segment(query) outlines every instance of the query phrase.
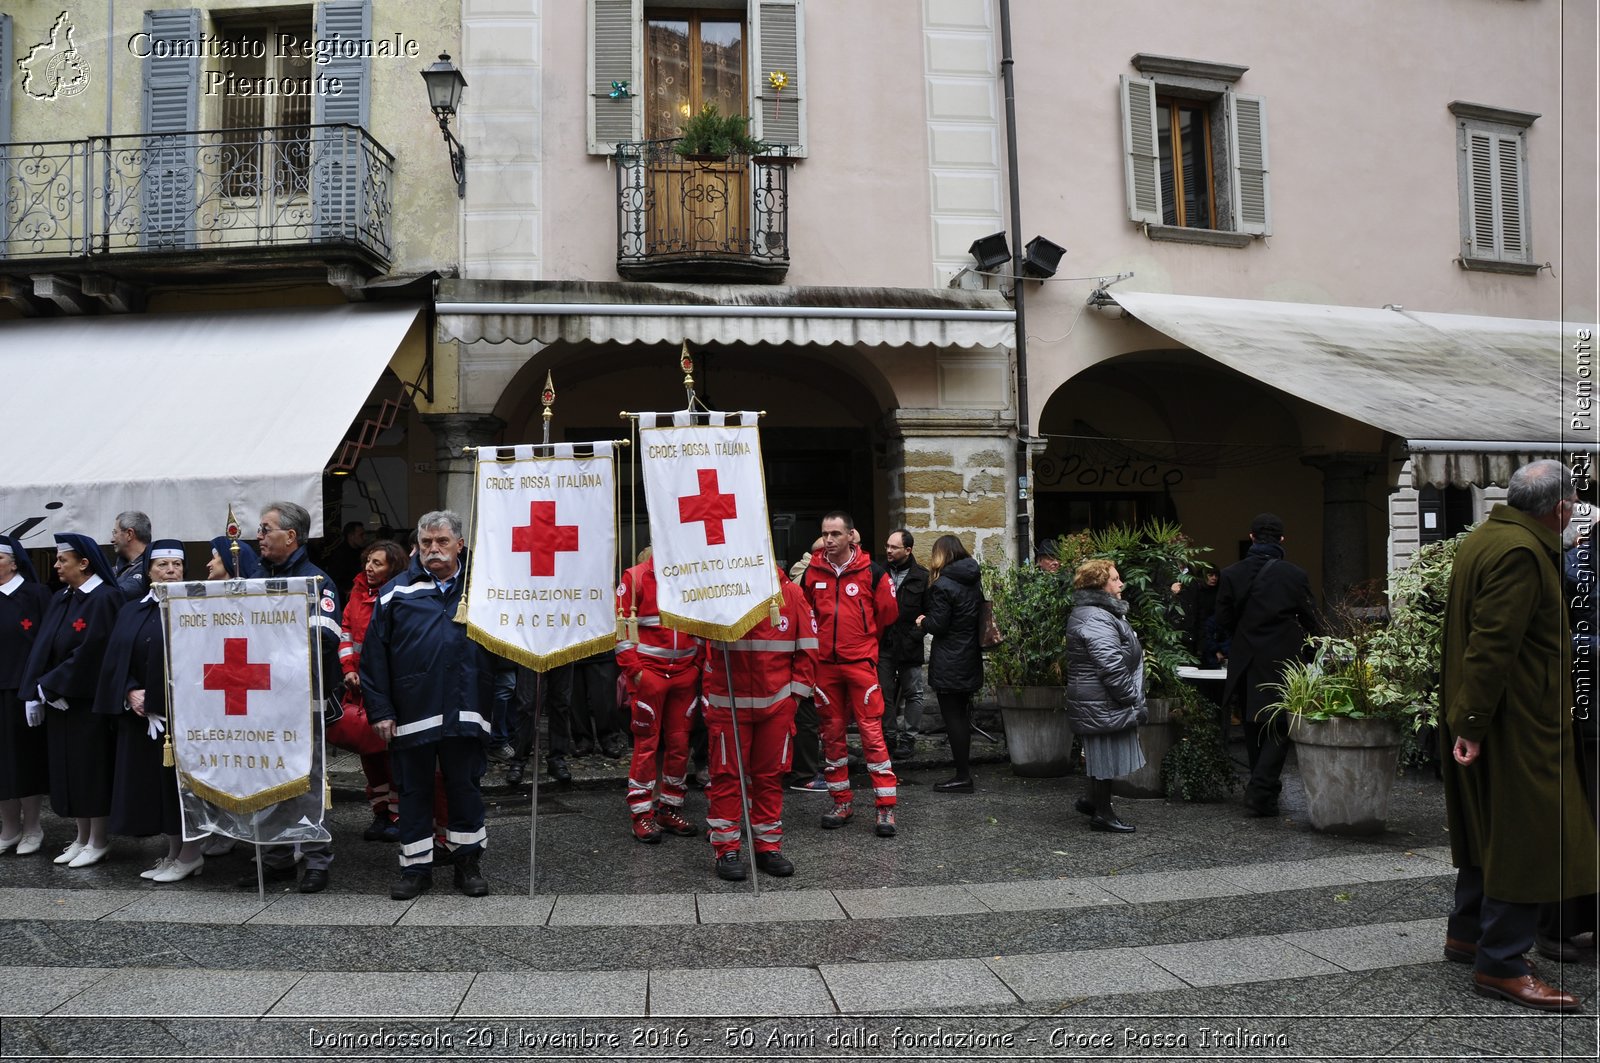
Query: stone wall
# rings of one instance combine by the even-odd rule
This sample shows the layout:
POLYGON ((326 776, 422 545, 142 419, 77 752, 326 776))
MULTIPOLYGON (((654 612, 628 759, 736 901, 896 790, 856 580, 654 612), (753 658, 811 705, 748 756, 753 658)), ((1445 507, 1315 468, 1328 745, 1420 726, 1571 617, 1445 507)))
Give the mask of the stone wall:
POLYGON ((1014 501, 1007 487, 1015 482, 1015 450, 1000 414, 986 412, 957 420, 944 411, 939 435, 925 431, 933 425, 913 425, 909 417, 898 418, 904 436, 890 441, 888 510, 891 526, 904 526, 916 536, 915 554, 925 564, 935 538, 945 533, 956 534, 979 561, 997 562, 1012 557, 1015 531, 1014 501))

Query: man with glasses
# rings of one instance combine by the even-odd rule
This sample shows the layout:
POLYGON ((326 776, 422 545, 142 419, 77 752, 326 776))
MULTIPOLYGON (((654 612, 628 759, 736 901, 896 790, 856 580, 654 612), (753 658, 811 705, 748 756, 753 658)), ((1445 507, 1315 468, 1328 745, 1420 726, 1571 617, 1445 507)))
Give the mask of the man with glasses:
POLYGON ((1540 1011, 1576 1011, 1580 999, 1541 981, 1523 956, 1534 945, 1540 906, 1595 892, 1596 836, 1571 733, 1573 694, 1569 672, 1571 646, 1562 576, 1561 534, 1577 505, 1571 473, 1560 461, 1544 460, 1519 468, 1510 478, 1506 499, 1459 545, 1451 571, 1443 637, 1440 742, 1449 836, 1458 877, 1444 945, 1446 959, 1474 966, 1474 991, 1540 1011))
POLYGON ((148 552, 152 534, 150 517, 137 511, 125 511, 116 516, 111 539, 116 556, 114 571, 118 585, 127 600, 132 601, 142 598, 149 590, 148 567, 148 552))
MULTIPOLYGON (((311 620, 319 641, 325 690, 336 698, 341 672, 338 651, 342 634, 339 595, 331 579, 310 560, 305 546, 311 525, 309 512, 297 504, 285 501, 268 503, 259 524, 257 546, 263 578, 321 577, 316 614, 311 620)), ((301 893, 317 893, 327 888, 332 855, 331 842, 300 843, 296 848, 306 866, 298 888, 301 893)), ((296 852, 286 846, 270 846, 260 850, 266 881, 287 881, 296 877, 296 852)), ((256 889, 256 875, 250 874, 237 881, 240 889, 256 889)))
POLYGON ((925 599, 928 587, 928 570, 916 562, 912 550, 915 540, 909 530, 902 528, 890 533, 886 539, 884 573, 894 584, 899 611, 899 618, 884 629, 880 637, 879 680, 884 700, 884 728, 886 739, 893 733, 890 751, 894 760, 912 759, 916 752, 915 735, 922 721, 924 694, 924 638, 915 620, 925 612, 925 599), (903 715, 904 727, 897 726, 896 720, 903 715))

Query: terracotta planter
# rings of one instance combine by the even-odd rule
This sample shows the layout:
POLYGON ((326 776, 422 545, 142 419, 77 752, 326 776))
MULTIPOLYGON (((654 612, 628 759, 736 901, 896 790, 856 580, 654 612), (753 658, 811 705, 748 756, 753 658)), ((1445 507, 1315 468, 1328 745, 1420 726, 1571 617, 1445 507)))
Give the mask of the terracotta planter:
POLYGON ((1005 730, 1006 743, 1014 775, 1026 777, 1060 777, 1069 774, 1072 766, 1071 757, 1074 736, 1061 705, 1064 692, 1060 686, 1044 687, 999 687, 996 692, 1005 730))
POLYGON ((1335 718, 1324 721, 1309 721, 1297 715, 1290 715, 1289 736, 1295 744, 1298 767, 1307 794, 1309 819, 1314 829, 1330 833, 1353 835, 1381 833, 1385 828, 1388 805, 1398 763, 1401 738, 1397 725, 1383 720, 1335 718))
POLYGON ((1176 726, 1171 717, 1171 710, 1176 704, 1176 699, 1147 699, 1149 717, 1146 723, 1138 726, 1137 731, 1145 762, 1144 767, 1113 782, 1113 793, 1118 796, 1137 798, 1153 798, 1166 796, 1160 777, 1164 758, 1176 741, 1176 726))

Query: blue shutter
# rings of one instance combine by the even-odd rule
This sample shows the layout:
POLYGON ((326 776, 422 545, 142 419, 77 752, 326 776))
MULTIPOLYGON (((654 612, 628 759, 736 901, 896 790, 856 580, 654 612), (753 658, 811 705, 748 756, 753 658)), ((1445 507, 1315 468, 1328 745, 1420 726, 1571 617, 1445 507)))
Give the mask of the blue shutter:
MULTIPOLYGON (((144 164, 141 185, 141 246, 149 250, 194 247, 197 114, 200 62, 198 54, 188 57, 152 54, 144 60, 143 110, 144 164)), ((151 42, 199 42, 202 13, 197 9, 174 9, 145 12, 144 28, 151 42)), ((199 51, 194 47, 171 51, 199 51)), ((152 47, 153 53, 169 50, 152 47)))
POLYGON ((4 244, 8 237, 10 209, 5 190, 9 187, 9 150, 6 146, 11 141, 11 123, 13 68, 13 33, 11 16, 0 12, 0 258, 4 258, 6 251, 4 244))
MULTIPOLYGON (((325 78, 340 80, 340 95, 318 94, 313 97, 313 164, 311 178, 313 198, 313 233, 316 240, 358 241, 367 197, 364 193, 366 153, 360 130, 366 129, 369 119, 371 88, 370 57, 335 57, 320 70, 325 78)), ((338 39, 356 42, 372 40, 372 8, 370 0, 326 0, 316 6, 315 38, 318 43, 338 39)))

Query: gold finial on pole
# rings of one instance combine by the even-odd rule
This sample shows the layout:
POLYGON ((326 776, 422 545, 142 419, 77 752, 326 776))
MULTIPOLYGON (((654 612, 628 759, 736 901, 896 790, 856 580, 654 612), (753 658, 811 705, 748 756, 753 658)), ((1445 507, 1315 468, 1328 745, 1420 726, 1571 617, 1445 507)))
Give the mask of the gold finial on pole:
POLYGON ((693 358, 686 341, 682 341, 680 352, 680 367, 684 374, 683 383, 688 400, 688 406, 692 408, 694 394, 693 365, 693 358))
POLYGON ((543 406, 543 434, 542 443, 548 445, 550 442, 552 408, 556 395, 554 387, 552 374, 547 370, 547 378, 541 394, 541 402, 543 406))
POLYGON ((243 578, 240 562, 240 539, 242 535, 242 531, 232 510, 231 501, 228 506, 225 529, 225 533, 229 541, 229 550, 232 556, 234 578, 243 578))

